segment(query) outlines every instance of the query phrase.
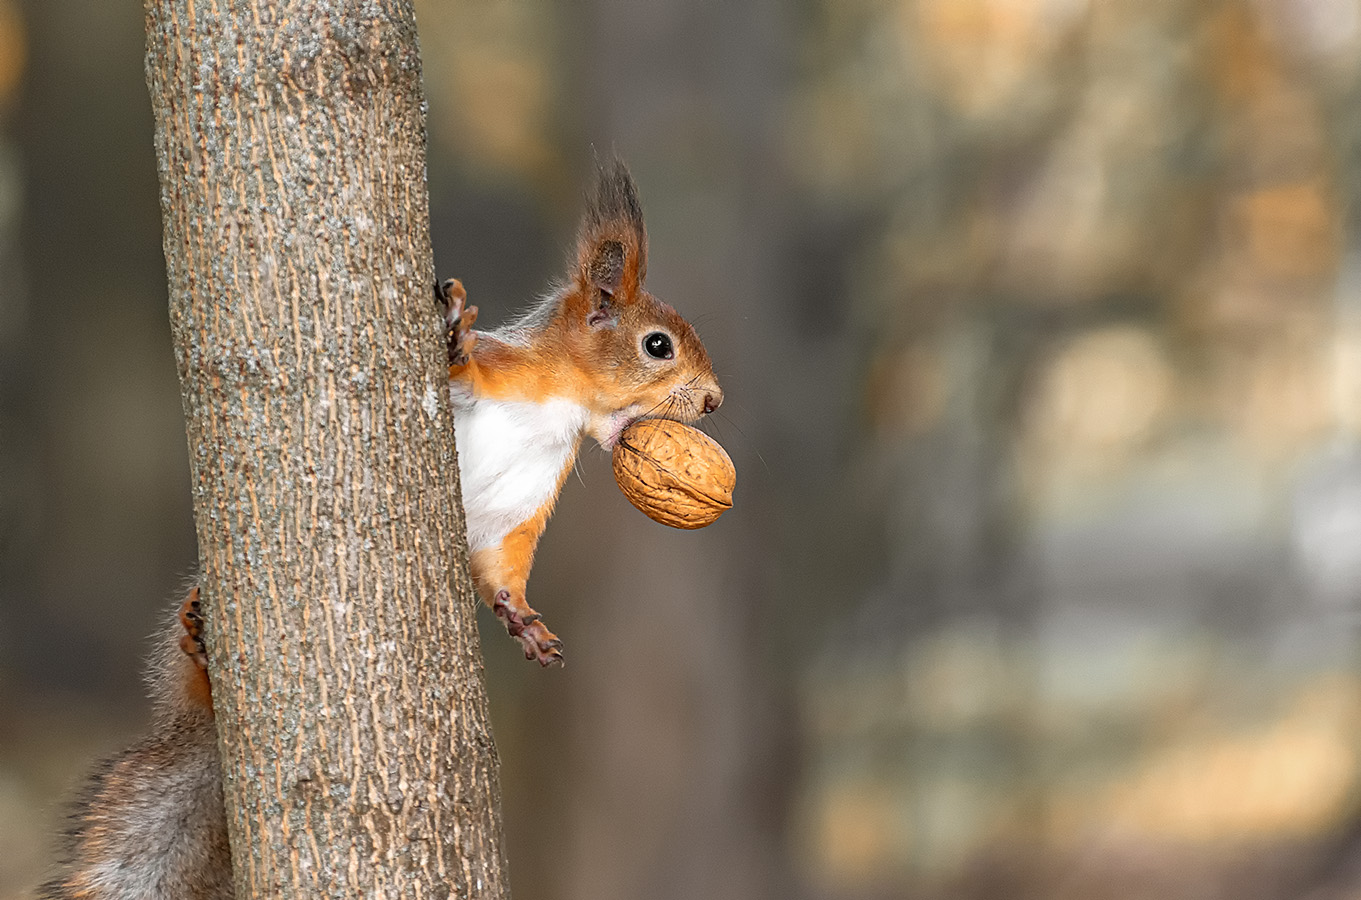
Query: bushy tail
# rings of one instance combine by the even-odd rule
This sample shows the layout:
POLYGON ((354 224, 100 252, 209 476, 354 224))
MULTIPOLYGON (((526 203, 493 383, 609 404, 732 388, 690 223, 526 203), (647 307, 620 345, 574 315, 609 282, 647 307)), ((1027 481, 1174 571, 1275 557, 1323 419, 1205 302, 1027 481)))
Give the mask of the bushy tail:
POLYGON ((181 606, 174 625, 166 629, 149 663, 147 678, 156 707, 150 733, 133 746, 101 764, 91 776, 70 815, 61 874, 45 884, 38 895, 46 900, 231 900, 233 892, 214 722, 205 674, 192 649, 197 645, 197 588, 181 606))

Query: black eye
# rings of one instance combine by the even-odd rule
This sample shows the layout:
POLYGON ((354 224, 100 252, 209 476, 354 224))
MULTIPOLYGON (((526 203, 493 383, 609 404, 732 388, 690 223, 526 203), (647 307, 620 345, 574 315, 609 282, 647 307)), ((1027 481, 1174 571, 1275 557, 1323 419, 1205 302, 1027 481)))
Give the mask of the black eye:
POLYGON ((660 332, 654 332, 645 336, 643 340, 643 348, 649 356, 661 360, 674 358, 673 344, 669 336, 660 332))

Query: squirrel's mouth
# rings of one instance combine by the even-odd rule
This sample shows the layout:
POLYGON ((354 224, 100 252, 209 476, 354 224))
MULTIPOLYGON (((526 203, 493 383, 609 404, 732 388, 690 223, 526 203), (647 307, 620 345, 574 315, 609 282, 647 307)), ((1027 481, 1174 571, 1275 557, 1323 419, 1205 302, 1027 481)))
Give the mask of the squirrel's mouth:
POLYGON ((648 409, 641 409, 639 404, 615 412, 605 417, 593 431, 593 435, 605 450, 612 451, 617 443, 622 432, 635 423, 645 419, 667 419, 689 424, 700 418, 703 413, 695 410, 692 403, 677 402, 681 398, 676 398, 671 401, 648 409))
POLYGON ((596 437, 601 446, 608 451, 612 451, 617 443, 622 432, 644 416, 633 414, 621 413, 611 414, 605 421, 602 428, 597 432, 596 437))

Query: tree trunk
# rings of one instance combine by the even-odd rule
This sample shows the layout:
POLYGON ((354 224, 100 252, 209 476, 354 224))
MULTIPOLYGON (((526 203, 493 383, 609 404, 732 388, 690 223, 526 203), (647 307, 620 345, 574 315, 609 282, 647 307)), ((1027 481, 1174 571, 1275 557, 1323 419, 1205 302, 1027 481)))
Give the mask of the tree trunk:
POLYGON ((210 655, 238 897, 505 897, 497 763, 488 723, 467 558, 428 229, 423 94, 413 12, 406 0, 147 0, 148 80, 155 115, 172 323, 188 433, 210 655))

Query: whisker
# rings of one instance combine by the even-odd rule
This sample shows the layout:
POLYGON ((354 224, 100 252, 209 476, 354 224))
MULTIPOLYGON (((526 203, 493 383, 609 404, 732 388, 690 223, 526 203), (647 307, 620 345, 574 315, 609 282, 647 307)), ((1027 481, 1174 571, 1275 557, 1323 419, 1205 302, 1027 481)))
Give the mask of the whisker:
POLYGON ((717 419, 721 416, 725 423, 729 425, 737 431, 746 447, 756 456, 768 474, 771 470, 767 462, 759 450, 749 438, 735 420, 720 411, 705 417, 712 420, 712 424, 717 430, 717 419))
POLYGON ((659 408, 670 401, 670 395, 668 395, 657 402, 654 406, 647 410, 640 416, 637 418, 645 418, 649 416, 659 408))
POLYGON ((678 409, 682 403, 688 403, 688 392, 685 394, 678 394, 674 391, 667 395, 664 402, 664 406, 662 417, 674 419, 677 418, 676 414, 678 409))
MULTIPOLYGON (((750 410, 743 404, 739 401, 735 400, 731 402, 742 412, 750 416, 750 410)), ((725 397, 725 405, 727 405, 727 401, 725 397)))

